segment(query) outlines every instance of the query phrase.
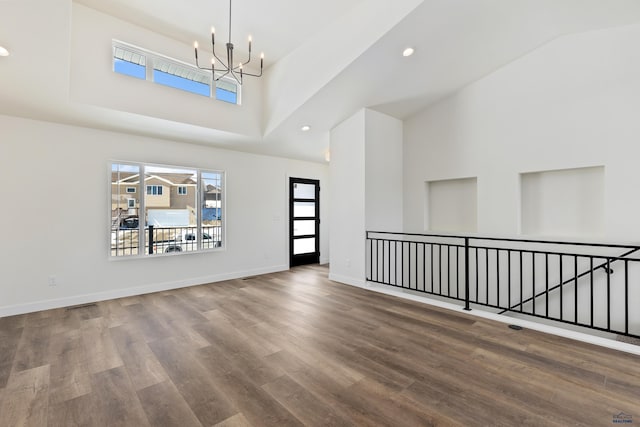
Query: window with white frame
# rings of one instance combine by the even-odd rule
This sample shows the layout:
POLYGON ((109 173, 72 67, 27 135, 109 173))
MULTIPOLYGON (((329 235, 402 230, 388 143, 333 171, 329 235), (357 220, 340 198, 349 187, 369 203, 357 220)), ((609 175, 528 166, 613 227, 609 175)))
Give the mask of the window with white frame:
POLYGON ((149 195, 162 195, 163 191, 163 189, 162 185, 147 185, 146 188, 146 194, 149 195))
POLYGON ((126 190, 127 193, 136 193, 136 187, 127 187, 126 190))
POLYGON ((113 56, 113 71, 117 73, 156 83, 200 95, 214 98, 218 100, 234 104, 240 104, 240 86, 232 78, 224 77, 217 80, 213 80, 211 71, 200 69, 193 65, 141 48, 123 42, 112 40, 113 56))
POLYGON ((111 223, 110 256, 115 257, 128 257, 191 252, 216 249, 224 246, 223 232, 224 184, 224 172, 181 167, 121 162, 112 162, 111 167, 111 223), (127 197, 130 186, 135 188, 144 196, 138 200, 127 197))

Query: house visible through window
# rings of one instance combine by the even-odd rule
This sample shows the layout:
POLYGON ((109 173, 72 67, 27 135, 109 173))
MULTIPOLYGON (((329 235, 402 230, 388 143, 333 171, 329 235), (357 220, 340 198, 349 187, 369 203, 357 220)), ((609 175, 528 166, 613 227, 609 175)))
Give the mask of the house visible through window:
POLYGON ((199 251, 223 247, 224 173, 220 171, 212 171, 178 167, 129 163, 111 163, 111 248, 110 253, 112 257, 137 256, 199 251), (133 188, 145 195, 140 200, 128 197, 129 188, 133 188))

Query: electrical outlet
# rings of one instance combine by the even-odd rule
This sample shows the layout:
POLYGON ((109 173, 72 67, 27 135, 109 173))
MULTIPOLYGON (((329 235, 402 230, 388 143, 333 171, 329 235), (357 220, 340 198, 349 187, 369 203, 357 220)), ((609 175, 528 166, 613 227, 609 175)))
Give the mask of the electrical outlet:
POLYGON ((56 276, 51 275, 48 279, 48 285, 51 286, 57 286, 58 282, 56 276))

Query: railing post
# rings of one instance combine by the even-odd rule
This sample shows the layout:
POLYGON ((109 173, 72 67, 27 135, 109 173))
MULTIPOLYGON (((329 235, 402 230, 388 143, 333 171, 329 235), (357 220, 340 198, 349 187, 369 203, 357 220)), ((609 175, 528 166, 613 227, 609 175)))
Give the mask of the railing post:
POLYGON ((469 271, 469 237, 464 237, 465 243, 465 304, 464 311, 471 311, 470 304, 470 294, 469 271))
POLYGON ((149 255, 154 253, 153 249, 154 243, 154 227, 153 225, 149 225, 148 230, 148 251, 149 255))

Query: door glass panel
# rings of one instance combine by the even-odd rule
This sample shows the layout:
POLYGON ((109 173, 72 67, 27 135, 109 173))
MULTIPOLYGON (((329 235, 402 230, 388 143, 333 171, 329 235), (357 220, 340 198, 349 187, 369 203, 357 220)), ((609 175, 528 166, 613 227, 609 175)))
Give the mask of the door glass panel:
POLYGON ((311 184, 307 184, 296 183, 294 186, 294 199, 315 199, 315 185, 311 184))
POLYGON ((294 208, 293 217, 315 217, 315 202, 294 202, 294 208))
POLYGON ((293 253, 295 255, 307 253, 311 253, 315 252, 315 238, 306 238, 302 239, 295 239, 293 243, 294 243, 293 253))
POLYGON ((315 235, 315 220, 294 220, 293 236, 310 235, 315 235))

